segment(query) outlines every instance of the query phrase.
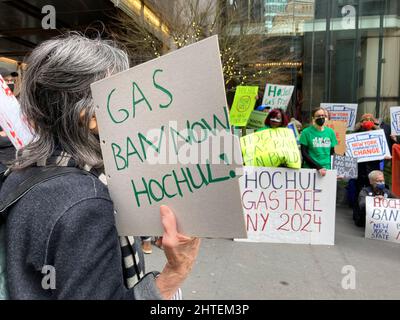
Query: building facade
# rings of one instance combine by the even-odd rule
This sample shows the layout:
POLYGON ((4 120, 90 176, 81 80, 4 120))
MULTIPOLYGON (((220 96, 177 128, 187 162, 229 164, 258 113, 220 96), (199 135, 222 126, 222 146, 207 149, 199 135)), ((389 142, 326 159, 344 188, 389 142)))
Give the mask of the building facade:
POLYGON ((238 0, 229 0, 225 3, 233 10, 248 10, 241 17, 252 19, 252 23, 258 23, 263 27, 257 29, 264 33, 267 39, 277 38, 284 44, 292 61, 266 61, 267 54, 260 56, 259 64, 269 68, 271 64, 289 63, 288 69, 282 71, 291 74, 284 84, 293 84, 296 88, 290 108, 290 113, 304 121, 308 121, 311 110, 323 102, 340 103, 355 103, 359 104, 358 115, 368 111, 383 119, 388 119, 390 106, 400 106, 400 84, 399 80, 400 70, 400 1, 395 0, 238 0), (261 11, 264 18, 254 17, 253 10, 261 11))

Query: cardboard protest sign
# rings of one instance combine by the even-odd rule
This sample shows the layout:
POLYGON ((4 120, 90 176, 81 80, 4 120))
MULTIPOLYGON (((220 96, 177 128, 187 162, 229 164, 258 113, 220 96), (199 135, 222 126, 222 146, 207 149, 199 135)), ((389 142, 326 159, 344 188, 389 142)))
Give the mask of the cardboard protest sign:
POLYGON ((345 104, 325 103, 321 103, 320 106, 327 109, 330 113, 330 116, 331 120, 346 121, 347 123, 347 130, 354 130, 354 125, 355 127, 358 105, 356 104, 345 104))
POLYGON ((230 113, 230 121, 231 125, 241 127, 245 127, 249 119, 250 115, 254 108, 257 97, 258 90, 258 86, 237 86, 234 99, 230 113))
POLYGON ((337 175, 345 179, 356 179, 358 176, 358 165, 357 159, 345 156, 343 156, 335 154, 333 157, 332 165, 332 169, 337 170, 337 175))
POLYGON ((244 167, 244 173, 240 180, 242 205, 246 224, 248 239, 244 240, 236 239, 240 241, 311 244, 334 245, 335 223, 336 187, 336 172, 328 169, 326 176, 322 177, 313 169, 303 169, 297 170, 280 168, 244 167))
POLYGON ((392 242, 400 244, 400 199, 382 199, 375 197, 366 197, 366 219, 365 238, 381 240, 392 242))
POLYGON ((364 162, 377 160, 381 160, 385 158, 385 156, 390 156, 390 150, 389 150, 385 135, 383 130, 371 130, 371 131, 355 133, 346 135, 346 143, 347 147, 346 156, 356 158, 360 162, 364 162))
POLYGON ((347 124, 345 121, 333 120, 328 120, 330 121, 326 121, 326 126, 334 130, 335 132, 338 143, 335 147, 335 153, 340 155, 344 155, 346 151, 346 136, 347 124))
POLYGON ((394 135, 400 135, 400 106, 398 107, 392 107, 390 108, 391 122, 391 134, 394 135))
POLYGON ((27 123, 22 118, 20 111, 20 107, 19 103, 15 97, 12 92, 8 87, 4 80, 0 74, 0 124, 2 128, 5 132, 12 143, 17 150, 21 149, 26 145, 32 140, 33 136, 29 127, 27 123))
POLYGON ((291 168, 301 168, 301 159, 299 149, 293 133, 289 128, 277 128, 275 129, 268 129, 253 133, 240 138, 240 140, 243 156, 244 163, 248 166, 253 166, 272 167, 285 166, 291 168))
POLYGON ((265 121, 268 115, 268 113, 260 111, 255 110, 251 112, 249 119, 247 123, 247 127, 249 128, 253 128, 257 129, 261 128, 265 126, 265 121))
POLYGON ((92 84, 92 91, 95 103, 98 107, 96 114, 99 126, 101 144, 109 190, 115 207, 117 227, 120 235, 163 235, 159 211, 160 205, 168 205, 176 213, 179 230, 188 235, 203 237, 235 237, 239 234, 245 234, 244 223, 241 209, 238 179, 235 170, 242 165, 239 140, 231 134, 217 35, 92 84))
POLYGON ((272 109, 276 108, 280 108, 286 111, 292 95, 295 86, 288 85, 290 86, 285 85, 267 84, 265 90, 262 103, 264 105, 270 106, 272 109))

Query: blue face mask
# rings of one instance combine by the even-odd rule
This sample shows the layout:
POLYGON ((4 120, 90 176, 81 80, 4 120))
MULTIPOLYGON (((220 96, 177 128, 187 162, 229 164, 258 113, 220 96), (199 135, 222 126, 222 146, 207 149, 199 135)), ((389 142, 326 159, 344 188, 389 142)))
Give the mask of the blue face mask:
POLYGON ((384 190, 385 188, 385 183, 381 182, 383 183, 378 183, 376 184, 376 188, 379 190, 384 190))

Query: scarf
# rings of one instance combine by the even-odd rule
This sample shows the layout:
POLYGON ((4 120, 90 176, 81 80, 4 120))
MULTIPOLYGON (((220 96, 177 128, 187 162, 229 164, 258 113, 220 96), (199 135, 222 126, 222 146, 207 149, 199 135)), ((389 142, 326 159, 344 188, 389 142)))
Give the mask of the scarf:
MULTIPOLYGON (((144 275, 145 270, 144 257, 140 250, 141 241, 140 237, 126 236, 120 236, 119 240, 122 256, 123 273, 125 285, 128 289, 132 288, 144 275)), ((38 162, 36 166, 54 166, 77 167, 75 160, 71 156, 64 152, 59 150, 56 150, 51 157, 44 161, 38 162)), ((89 172, 95 176, 105 185, 107 185, 106 175, 100 170, 86 165, 81 169, 89 172)))

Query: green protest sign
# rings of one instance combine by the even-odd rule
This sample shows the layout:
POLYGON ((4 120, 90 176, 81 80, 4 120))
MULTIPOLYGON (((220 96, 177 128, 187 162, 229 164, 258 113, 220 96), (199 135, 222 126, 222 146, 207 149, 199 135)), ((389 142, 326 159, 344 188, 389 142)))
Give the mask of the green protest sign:
POLYGON ((247 127, 250 128, 258 129, 264 127, 265 125, 265 121, 268 115, 268 113, 260 111, 255 110, 251 112, 249 119, 247 123, 247 127))
POLYGON ((230 113, 230 124, 234 126, 242 127, 246 126, 248 120, 252 111, 253 111, 255 104, 258 91, 258 86, 237 86, 234 99, 230 113))

